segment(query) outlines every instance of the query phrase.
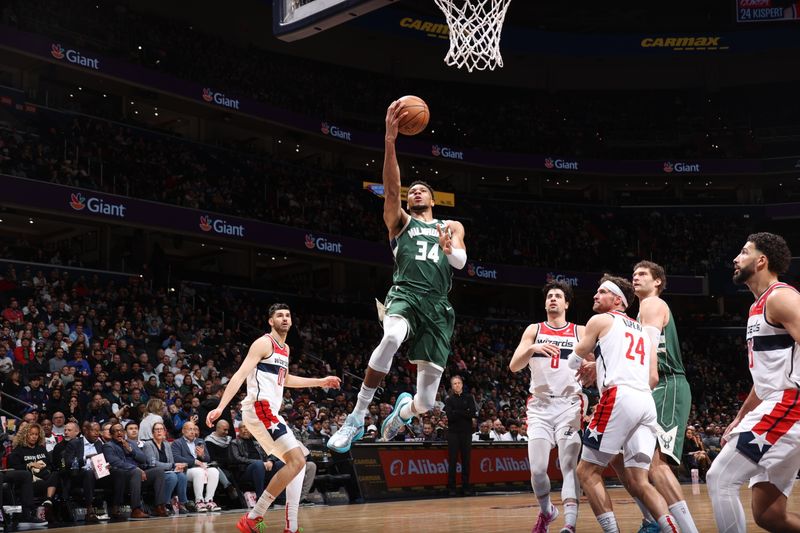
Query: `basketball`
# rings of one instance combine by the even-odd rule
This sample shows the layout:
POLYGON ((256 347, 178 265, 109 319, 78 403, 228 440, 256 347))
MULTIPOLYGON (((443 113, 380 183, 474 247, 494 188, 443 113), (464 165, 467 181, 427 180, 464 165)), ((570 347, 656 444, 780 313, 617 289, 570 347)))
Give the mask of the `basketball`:
POLYGON ((400 101, 405 105, 404 109, 408 114, 400 120, 398 127, 401 134, 410 136, 418 134, 424 130, 427 126, 429 121, 430 115, 429 109, 425 101, 418 97, 413 95, 408 95, 400 98, 400 101))

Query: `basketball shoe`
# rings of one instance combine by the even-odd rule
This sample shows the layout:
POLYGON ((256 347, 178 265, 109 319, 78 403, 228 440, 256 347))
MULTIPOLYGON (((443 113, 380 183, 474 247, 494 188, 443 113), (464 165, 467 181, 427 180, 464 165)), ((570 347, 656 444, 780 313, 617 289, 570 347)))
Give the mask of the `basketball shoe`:
POLYGON ((537 521, 532 530, 532 533, 548 533, 549 529, 549 525, 559 516, 559 511, 555 506, 551 504, 551 511, 548 515, 543 512, 539 513, 537 521))
POLYGON ((266 533, 266 526, 261 516, 254 519, 248 518, 248 514, 246 512, 240 519, 236 525, 238 530, 243 533, 266 533))
POLYGON ((643 521, 638 533, 657 533, 661 530, 657 522, 643 521))
POLYGON ((341 428, 329 438, 327 445, 328 448, 338 453, 345 453, 349 451, 353 442, 361 439, 364 435, 364 426, 363 419, 358 421, 351 412, 347 417, 341 428))
POLYGON ((381 433, 384 441, 390 441, 395 437, 402 426, 410 424, 412 418, 405 420, 401 418, 400 411, 402 407, 413 401, 412 395, 406 392, 404 392, 398 396, 394 409, 384 421, 381 427, 381 433))

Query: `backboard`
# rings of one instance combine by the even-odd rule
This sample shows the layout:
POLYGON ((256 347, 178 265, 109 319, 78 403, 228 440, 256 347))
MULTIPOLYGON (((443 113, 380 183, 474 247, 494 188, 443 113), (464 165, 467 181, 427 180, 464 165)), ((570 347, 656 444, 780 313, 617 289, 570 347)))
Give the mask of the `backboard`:
POLYGON ((275 36, 285 41, 293 41, 310 36, 374 10, 396 2, 397 0, 273 0, 273 32, 275 36))

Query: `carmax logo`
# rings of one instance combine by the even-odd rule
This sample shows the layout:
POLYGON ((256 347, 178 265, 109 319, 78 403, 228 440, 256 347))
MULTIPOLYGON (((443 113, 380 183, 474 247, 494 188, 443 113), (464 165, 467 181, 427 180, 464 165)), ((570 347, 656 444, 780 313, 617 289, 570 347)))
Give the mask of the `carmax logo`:
POLYGON ((641 40, 640 45, 643 48, 666 48, 676 50, 725 50, 730 47, 721 43, 722 36, 701 36, 699 37, 648 37, 641 40))
POLYGON ((202 231, 207 232, 213 232, 218 234, 231 236, 244 237, 245 229, 243 225, 233 225, 222 219, 215 219, 208 215, 202 215, 199 220, 199 226, 202 231))
POLYGON ((82 66, 96 70, 99 70, 99 59, 83 56, 79 51, 72 49, 66 49, 59 43, 51 43, 50 53, 53 58, 60 60, 65 59, 70 63, 82 66))

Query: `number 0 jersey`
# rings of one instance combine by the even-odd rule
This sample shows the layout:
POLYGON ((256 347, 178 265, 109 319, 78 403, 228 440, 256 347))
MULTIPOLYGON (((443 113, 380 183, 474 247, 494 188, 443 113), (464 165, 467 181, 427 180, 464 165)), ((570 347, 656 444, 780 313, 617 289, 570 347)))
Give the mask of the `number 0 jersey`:
POLYGON ((650 393, 649 378, 652 343, 639 322, 618 311, 608 312, 613 318, 613 324, 607 333, 599 339, 595 348, 597 380, 601 392, 613 387, 623 385, 638 390, 650 393))
POLYGON ((439 235, 437 227, 441 222, 435 219, 428 222, 409 216, 407 223, 398 235, 390 241, 394 258, 393 285, 398 287, 407 288, 434 297, 446 297, 452 287, 452 271, 446 255, 439 245, 439 235))
POLYGON ((564 327, 556 328, 546 322, 538 323, 538 331, 533 344, 552 344, 558 347, 560 351, 559 357, 552 357, 535 353, 528 362, 531 373, 530 393, 534 395, 541 394, 556 396, 572 396, 580 393, 582 389, 575 376, 575 371, 569 368, 566 361, 578 342, 577 325, 569 322, 564 327))
POLYGON ((272 415, 277 415, 282 406, 285 379, 288 371, 289 361, 287 345, 281 345, 269 334, 264 335, 271 340, 273 351, 271 356, 261 359, 257 365, 247 377, 247 396, 243 403, 252 404, 259 402, 267 402, 272 415))
POLYGON ((776 393, 780 396, 785 390, 800 388, 800 346, 781 324, 770 324, 767 320, 767 299, 774 290, 782 289, 797 290, 787 284, 778 282, 771 285, 751 306, 748 319, 746 337, 749 355, 749 365, 756 394, 760 400, 766 400, 776 393))

